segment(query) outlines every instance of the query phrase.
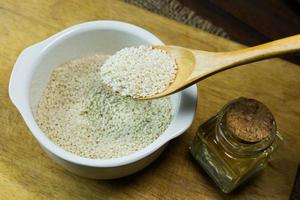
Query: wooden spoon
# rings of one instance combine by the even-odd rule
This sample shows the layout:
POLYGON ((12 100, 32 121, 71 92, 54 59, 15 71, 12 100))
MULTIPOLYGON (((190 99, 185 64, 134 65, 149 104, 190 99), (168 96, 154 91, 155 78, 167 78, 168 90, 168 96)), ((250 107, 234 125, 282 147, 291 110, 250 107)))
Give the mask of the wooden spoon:
POLYGON ((199 50, 190 49, 182 47, 174 46, 153 46, 153 48, 165 50, 170 56, 176 60, 177 65, 178 69, 176 77, 174 81, 166 90, 161 93, 151 96, 140 98, 143 99, 152 99, 161 97, 172 94, 181 90, 191 85, 208 76, 220 71, 233 67, 280 55, 293 52, 300 50, 300 34, 297 35, 274 41, 253 47, 246 48, 239 50, 227 52, 211 52, 199 50))

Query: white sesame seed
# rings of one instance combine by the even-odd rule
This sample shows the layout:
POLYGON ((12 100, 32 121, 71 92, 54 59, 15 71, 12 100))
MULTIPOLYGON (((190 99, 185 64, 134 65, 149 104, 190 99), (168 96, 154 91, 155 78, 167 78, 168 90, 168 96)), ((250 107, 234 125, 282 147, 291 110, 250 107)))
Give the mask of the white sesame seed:
POLYGON ((114 92, 116 91, 125 96, 142 97, 151 96, 162 92, 167 89, 170 84, 174 81, 177 70, 176 62, 165 51, 145 46, 141 46, 137 47, 131 47, 122 49, 112 56, 107 59, 101 69, 101 77, 104 83, 110 86, 114 92))

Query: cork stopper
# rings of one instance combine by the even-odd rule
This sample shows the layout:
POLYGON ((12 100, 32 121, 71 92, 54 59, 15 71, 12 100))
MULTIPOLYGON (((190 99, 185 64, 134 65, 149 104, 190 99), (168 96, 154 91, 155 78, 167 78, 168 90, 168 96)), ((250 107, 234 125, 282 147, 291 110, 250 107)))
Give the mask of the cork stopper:
POLYGON ((254 99, 241 98, 237 100, 237 101, 230 105, 226 115, 226 123, 227 127, 235 136, 243 141, 250 142, 258 142, 269 136, 272 132, 274 117, 270 111, 265 105, 258 101, 254 99))

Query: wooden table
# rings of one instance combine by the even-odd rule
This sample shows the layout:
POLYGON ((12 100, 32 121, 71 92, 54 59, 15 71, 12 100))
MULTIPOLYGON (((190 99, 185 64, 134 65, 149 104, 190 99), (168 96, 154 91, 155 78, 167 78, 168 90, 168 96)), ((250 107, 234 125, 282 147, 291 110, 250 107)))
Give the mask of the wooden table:
POLYGON ((198 83, 199 99, 196 117, 192 126, 185 134, 171 142, 168 147, 158 160, 142 171, 129 177, 110 181, 98 181, 81 178, 66 171, 52 161, 41 149, 30 133, 18 112, 9 99, 7 90, 9 78, 14 62, 22 49, 43 39, 69 26, 90 20, 111 19, 126 21, 140 26, 152 32, 158 36, 166 43, 213 51, 229 50, 243 48, 238 44, 225 40, 145 11, 118 1, 101 0, 95 1, 91 0, 41 1, 1 0, 0 5, 0 121, 1 126, 0 147, 0 199, 8 200, 13 199, 244 199, 288 199, 300 159, 300 68, 283 60, 273 59, 233 69, 220 73, 198 83), (246 186, 229 195, 221 194, 200 167, 193 160, 189 153, 188 148, 198 126, 219 110, 227 101, 242 96, 252 97, 262 101, 268 105, 276 117, 280 131, 284 138, 284 142, 275 155, 270 165, 257 177, 246 186))

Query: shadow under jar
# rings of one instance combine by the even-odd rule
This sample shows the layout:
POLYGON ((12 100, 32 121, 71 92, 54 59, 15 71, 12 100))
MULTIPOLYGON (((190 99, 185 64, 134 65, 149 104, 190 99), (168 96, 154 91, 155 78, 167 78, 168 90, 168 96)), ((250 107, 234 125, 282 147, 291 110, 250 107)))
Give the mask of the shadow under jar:
POLYGON ((239 98, 224 106, 222 110, 216 115, 200 126, 191 146, 191 151, 192 155, 224 193, 229 193, 246 180, 265 167, 270 159, 272 154, 282 139, 277 130, 275 119, 267 107, 263 104, 253 99, 239 98))

